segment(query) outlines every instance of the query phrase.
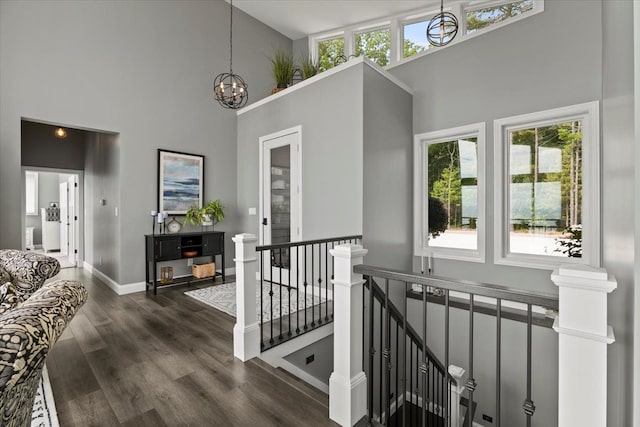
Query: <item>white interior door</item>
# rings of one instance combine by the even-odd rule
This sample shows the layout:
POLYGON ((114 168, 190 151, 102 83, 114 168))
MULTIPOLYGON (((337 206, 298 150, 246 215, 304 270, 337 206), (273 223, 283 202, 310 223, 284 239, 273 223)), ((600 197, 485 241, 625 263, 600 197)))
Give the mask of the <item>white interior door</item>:
MULTIPOLYGON (((300 147, 301 141, 301 133, 299 128, 261 138, 261 211, 262 215, 261 240, 263 245, 286 243, 300 240, 301 232, 301 159, 300 147)), ((289 248, 263 252, 264 278, 273 282, 288 285, 290 277, 297 275, 296 261, 289 248)))
POLYGON ((68 207, 67 211, 68 215, 68 254, 69 262, 75 267, 77 263, 77 250, 79 245, 78 208, 79 189, 78 188, 78 175, 71 175, 68 179, 68 207))
POLYGON ((68 182, 64 182, 59 184, 59 198, 60 220, 60 252, 63 254, 68 254, 68 231, 69 227, 68 212, 68 182))

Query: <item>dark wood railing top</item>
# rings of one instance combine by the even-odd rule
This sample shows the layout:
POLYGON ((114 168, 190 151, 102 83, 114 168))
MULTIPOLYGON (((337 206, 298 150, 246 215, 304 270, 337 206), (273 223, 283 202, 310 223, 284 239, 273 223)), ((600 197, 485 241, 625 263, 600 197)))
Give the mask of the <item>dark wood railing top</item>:
POLYGON ((434 276, 423 276, 415 273, 366 265, 358 265, 354 267, 354 272, 359 274, 408 283, 413 283, 437 288, 493 298, 499 298, 505 300, 534 305, 552 309, 558 310, 559 306, 558 294, 555 294, 525 290, 503 286, 479 283, 470 281, 458 280, 452 280, 444 277, 434 276))
POLYGON ((256 251, 260 252, 263 251, 281 249, 303 246, 317 244, 337 242, 352 240, 357 239, 362 239, 362 235, 352 235, 348 236, 343 236, 312 240, 290 242, 275 244, 259 246, 256 247, 256 251))

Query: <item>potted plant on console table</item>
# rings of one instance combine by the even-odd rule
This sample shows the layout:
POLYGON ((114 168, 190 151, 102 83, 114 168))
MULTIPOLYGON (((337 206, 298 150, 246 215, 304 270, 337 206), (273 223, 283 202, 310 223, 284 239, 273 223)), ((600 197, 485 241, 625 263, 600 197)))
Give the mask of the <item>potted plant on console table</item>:
POLYGON ((216 223, 220 222, 224 220, 224 212, 225 208, 217 198, 216 200, 210 201, 201 208, 194 205, 187 212, 183 224, 185 226, 189 224, 197 226, 204 226, 202 227, 210 226, 214 227, 216 223))

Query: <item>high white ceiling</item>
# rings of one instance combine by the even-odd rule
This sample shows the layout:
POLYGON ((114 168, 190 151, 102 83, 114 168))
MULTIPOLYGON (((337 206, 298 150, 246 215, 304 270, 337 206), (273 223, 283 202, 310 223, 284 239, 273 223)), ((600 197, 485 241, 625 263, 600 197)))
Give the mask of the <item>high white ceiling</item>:
POLYGON ((410 1, 402 0, 385 1, 381 0, 234 0, 234 6, 283 34, 293 40, 299 39, 308 35, 326 31, 362 22, 423 8, 438 2, 433 0, 410 1))

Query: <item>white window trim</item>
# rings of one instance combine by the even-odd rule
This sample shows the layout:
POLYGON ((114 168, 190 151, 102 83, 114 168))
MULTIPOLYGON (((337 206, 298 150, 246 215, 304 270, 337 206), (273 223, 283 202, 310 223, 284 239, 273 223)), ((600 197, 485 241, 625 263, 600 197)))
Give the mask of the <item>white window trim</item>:
POLYGON ((553 270, 563 264, 584 264, 596 267, 601 266, 600 170, 599 105, 598 101, 581 104, 500 119, 494 121, 494 225, 495 243, 494 264, 553 270), (509 217, 508 178, 508 132, 510 131, 566 122, 573 120, 582 120, 583 128, 582 150, 583 154, 582 200, 583 246, 582 258, 577 258, 509 253, 509 226, 506 219, 509 217))
POLYGON ((486 144, 486 131, 485 122, 479 123, 414 135, 414 255, 484 263, 485 258, 486 208, 485 204, 486 194, 485 154, 486 144), (428 246, 426 239, 428 231, 428 189, 426 183, 426 178, 428 170, 426 146, 430 144, 466 138, 473 137, 477 138, 478 155, 477 162, 477 193, 478 197, 477 242, 477 250, 433 247, 428 246))
POLYGON ((345 41, 345 54, 347 58, 355 54, 355 38, 354 34, 368 31, 377 27, 389 27, 391 31, 391 54, 389 64, 384 68, 388 70, 394 67, 442 50, 446 48, 528 18, 544 12, 544 0, 535 0, 534 9, 523 14, 489 26, 470 34, 466 34, 466 11, 470 11, 512 2, 518 0, 500 0, 496 1, 461 1, 448 3, 445 10, 452 12, 458 18, 459 24, 458 33, 454 40, 444 47, 432 48, 407 58, 403 58, 403 27, 406 23, 417 22, 424 18, 435 16, 440 10, 437 6, 433 6, 374 20, 361 22, 350 26, 334 29, 330 31, 308 35, 308 40, 310 57, 317 61, 318 50, 317 46, 318 42, 342 36, 345 41))
POLYGON ((35 216, 39 215, 38 208, 38 179, 39 175, 38 172, 30 171, 25 171, 25 215, 31 216, 35 216), (27 207, 27 188, 28 184, 27 182, 29 176, 33 176, 34 187, 35 185, 33 197, 35 198, 34 203, 34 211, 28 211, 26 207, 27 207))

